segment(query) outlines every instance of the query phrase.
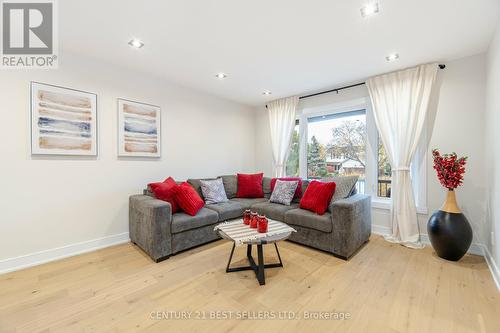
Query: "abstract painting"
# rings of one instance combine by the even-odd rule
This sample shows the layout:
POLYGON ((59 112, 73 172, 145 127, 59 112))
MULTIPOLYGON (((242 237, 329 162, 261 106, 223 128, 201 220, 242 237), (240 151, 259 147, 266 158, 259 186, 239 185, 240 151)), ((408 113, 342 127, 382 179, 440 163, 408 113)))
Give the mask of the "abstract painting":
POLYGON ((74 155, 97 156, 97 94, 35 82, 31 82, 31 148, 32 154, 55 155, 74 155))
POLYGON ((123 99, 118 99, 118 156, 149 157, 160 157, 161 153, 160 144, 161 140, 160 133, 161 128, 160 117, 161 111, 159 107, 143 103, 136 102, 123 99))

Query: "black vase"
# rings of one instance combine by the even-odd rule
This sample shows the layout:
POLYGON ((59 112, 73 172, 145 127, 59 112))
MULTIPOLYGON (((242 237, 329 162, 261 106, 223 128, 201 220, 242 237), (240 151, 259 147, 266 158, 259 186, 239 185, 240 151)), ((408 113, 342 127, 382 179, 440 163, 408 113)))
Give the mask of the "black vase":
POLYGON ((438 256, 444 259, 452 261, 458 261, 466 254, 471 244, 473 236, 471 227, 466 217, 461 212, 456 203, 455 192, 450 189, 445 203, 441 209, 433 213, 428 222, 427 227, 428 235, 432 245, 438 256))

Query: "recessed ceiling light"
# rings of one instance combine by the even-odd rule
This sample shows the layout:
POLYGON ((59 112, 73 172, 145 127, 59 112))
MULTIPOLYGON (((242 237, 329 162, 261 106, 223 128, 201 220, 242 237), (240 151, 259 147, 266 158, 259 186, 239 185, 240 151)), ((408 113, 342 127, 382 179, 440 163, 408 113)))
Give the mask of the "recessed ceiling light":
POLYGON ((367 4, 363 7, 360 9, 362 17, 365 17, 376 14, 379 12, 379 8, 378 3, 374 2, 376 3, 371 3, 367 4))
POLYGON ((273 93, 270 91, 266 90, 261 94, 266 95, 270 95, 273 93))
POLYGON ((131 40, 128 43, 131 47, 136 48, 138 49, 143 47, 144 45, 144 43, 140 40, 135 38, 131 40))
POLYGON ((386 55, 386 60, 389 62, 395 61, 399 59, 399 55, 398 53, 395 53, 391 54, 387 56, 386 55))
POLYGON ((227 77, 227 74, 220 72, 222 73, 217 73, 215 76, 219 79, 223 79, 227 77))

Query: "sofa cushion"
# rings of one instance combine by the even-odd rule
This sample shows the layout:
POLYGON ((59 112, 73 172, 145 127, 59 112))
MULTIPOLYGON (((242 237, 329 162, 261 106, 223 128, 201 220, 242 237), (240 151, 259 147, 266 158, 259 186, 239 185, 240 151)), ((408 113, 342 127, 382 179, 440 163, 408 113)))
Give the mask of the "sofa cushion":
POLYGON ((236 202, 240 203, 243 207, 245 209, 250 209, 252 205, 256 204, 257 203, 268 202, 268 199, 264 198, 234 198, 229 200, 231 202, 236 202))
POLYGON ((155 198, 155 196, 150 187, 148 186, 144 189, 143 190, 143 195, 149 196, 150 197, 155 198))
POLYGON ((240 203, 232 201, 228 201, 228 202, 213 204, 206 205, 206 208, 213 210, 217 212, 219 216, 219 221, 223 221, 237 218, 242 217, 245 207, 240 203))
POLYGON ((309 185, 310 181, 306 179, 303 179, 302 182, 302 189, 300 197, 295 198, 291 201, 294 203, 299 203, 300 201, 300 200, 307 189, 308 185, 309 185))
POLYGON ((334 194, 329 205, 328 210, 331 214, 331 208, 333 203, 340 200, 347 198, 357 193, 356 186, 355 186, 360 176, 354 176, 342 176, 327 178, 323 179, 323 181, 331 181, 336 183, 336 189, 334 194))
POLYGON ((268 198, 270 197, 272 192, 271 183, 272 178, 267 177, 263 177, 262 184, 263 182, 263 191, 266 198, 268 198))
POLYGON ((237 198, 264 198, 263 185, 263 173, 259 173, 257 174, 237 174, 238 181, 237 198))
POLYGON ((274 190, 276 183, 278 180, 283 181, 296 181, 298 182, 298 186, 296 188, 294 195, 294 199, 300 198, 302 195, 302 179, 299 177, 284 177, 280 178, 272 178, 270 183, 271 187, 271 192, 274 192, 274 190))
POLYGON ((172 177, 168 177, 164 182, 152 183, 148 184, 148 189, 150 189, 153 194, 153 197, 163 201, 170 202, 171 206, 172 213, 175 213, 179 211, 179 207, 177 203, 174 198, 175 194, 175 189, 177 185, 175 181, 172 177))
POLYGON ((336 184, 335 182, 324 182, 312 181, 309 185, 306 191, 300 201, 300 208, 309 210, 314 212, 320 215, 323 215, 329 207, 329 204, 334 193, 335 192, 336 184))
POLYGON ((237 193, 237 176, 235 175, 224 175, 219 177, 222 178, 222 179, 226 193, 226 194, 229 200, 230 199, 235 198, 237 193))
POLYGON ((228 200, 224 187, 223 182, 221 178, 217 178, 216 180, 200 180, 203 195, 206 204, 213 204, 227 202, 228 200))
POLYGON ((269 201, 273 203, 283 204, 289 206, 296 192, 299 183, 297 180, 293 181, 276 180, 275 185, 269 201))
POLYGON ((290 210, 298 208, 298 204, 292 204, 289 206, 285 206, 285 205, 267 202, 260 202, 262 203, 257 203, 251 206, 251 210, 254 211, 271 219, 281 221, 283 222, 285 219, 285 213, 290 210))
POLYGON ((332 203, 339 200, 346 198, 350 196, 360 176, 342 176, 327 178, 322 179, 322 181, 327 182, 336 182, 336 189, 331 201, 332 203))
POLYGON ((301 209, 293 209, 286 212, 284 221, 288 224, 295 225, 328 233, 332 232, 332 218, 330 213, 326 213, 322 215, 319 215, 313 212, 307 210, 301 209))
POLYGON ((191 216, 183 212, 180 212, 172 215, 171 230, 172 234, 178 233, 189 230, 217 223, 219 221, 219 217, 217 213, 213 210, 206 208, 201 208, 195 216, 191 216))
POLYGON ((188 179, 187 181, 196 191, 203 200, 204 198, 203 193, 201 187, 201 180, 214 180, 217 178, 207 178, 205 179, 188 179))
POLYGON ((199 195, 194 189, 191 185, 186 182, 179 185, 176 185, 175 190, 175 194, 174 198, 177 203, 182 210, 186 213, 192 216, 196 215, 199 210, 206 204, 199 195))

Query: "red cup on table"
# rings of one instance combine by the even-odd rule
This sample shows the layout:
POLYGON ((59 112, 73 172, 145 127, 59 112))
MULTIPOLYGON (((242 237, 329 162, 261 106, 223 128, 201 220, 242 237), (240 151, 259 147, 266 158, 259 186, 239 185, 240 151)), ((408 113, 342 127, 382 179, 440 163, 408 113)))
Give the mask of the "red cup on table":
POLYGON ((251 224, 250 223, 251 215, 251 211, 249 210, 245 210, 243 217, 243 223, 247 225, 251 224))
POLYGON ((258 232, 261 233, 266 233, 268 230, 268 219, 264 216, 258 216, 258 232))
POLYGON ((258 214, 254 212, 252 212, 251 215, 250 224, 250 228, 252 228, 256 229, 258 226, 258 214))

